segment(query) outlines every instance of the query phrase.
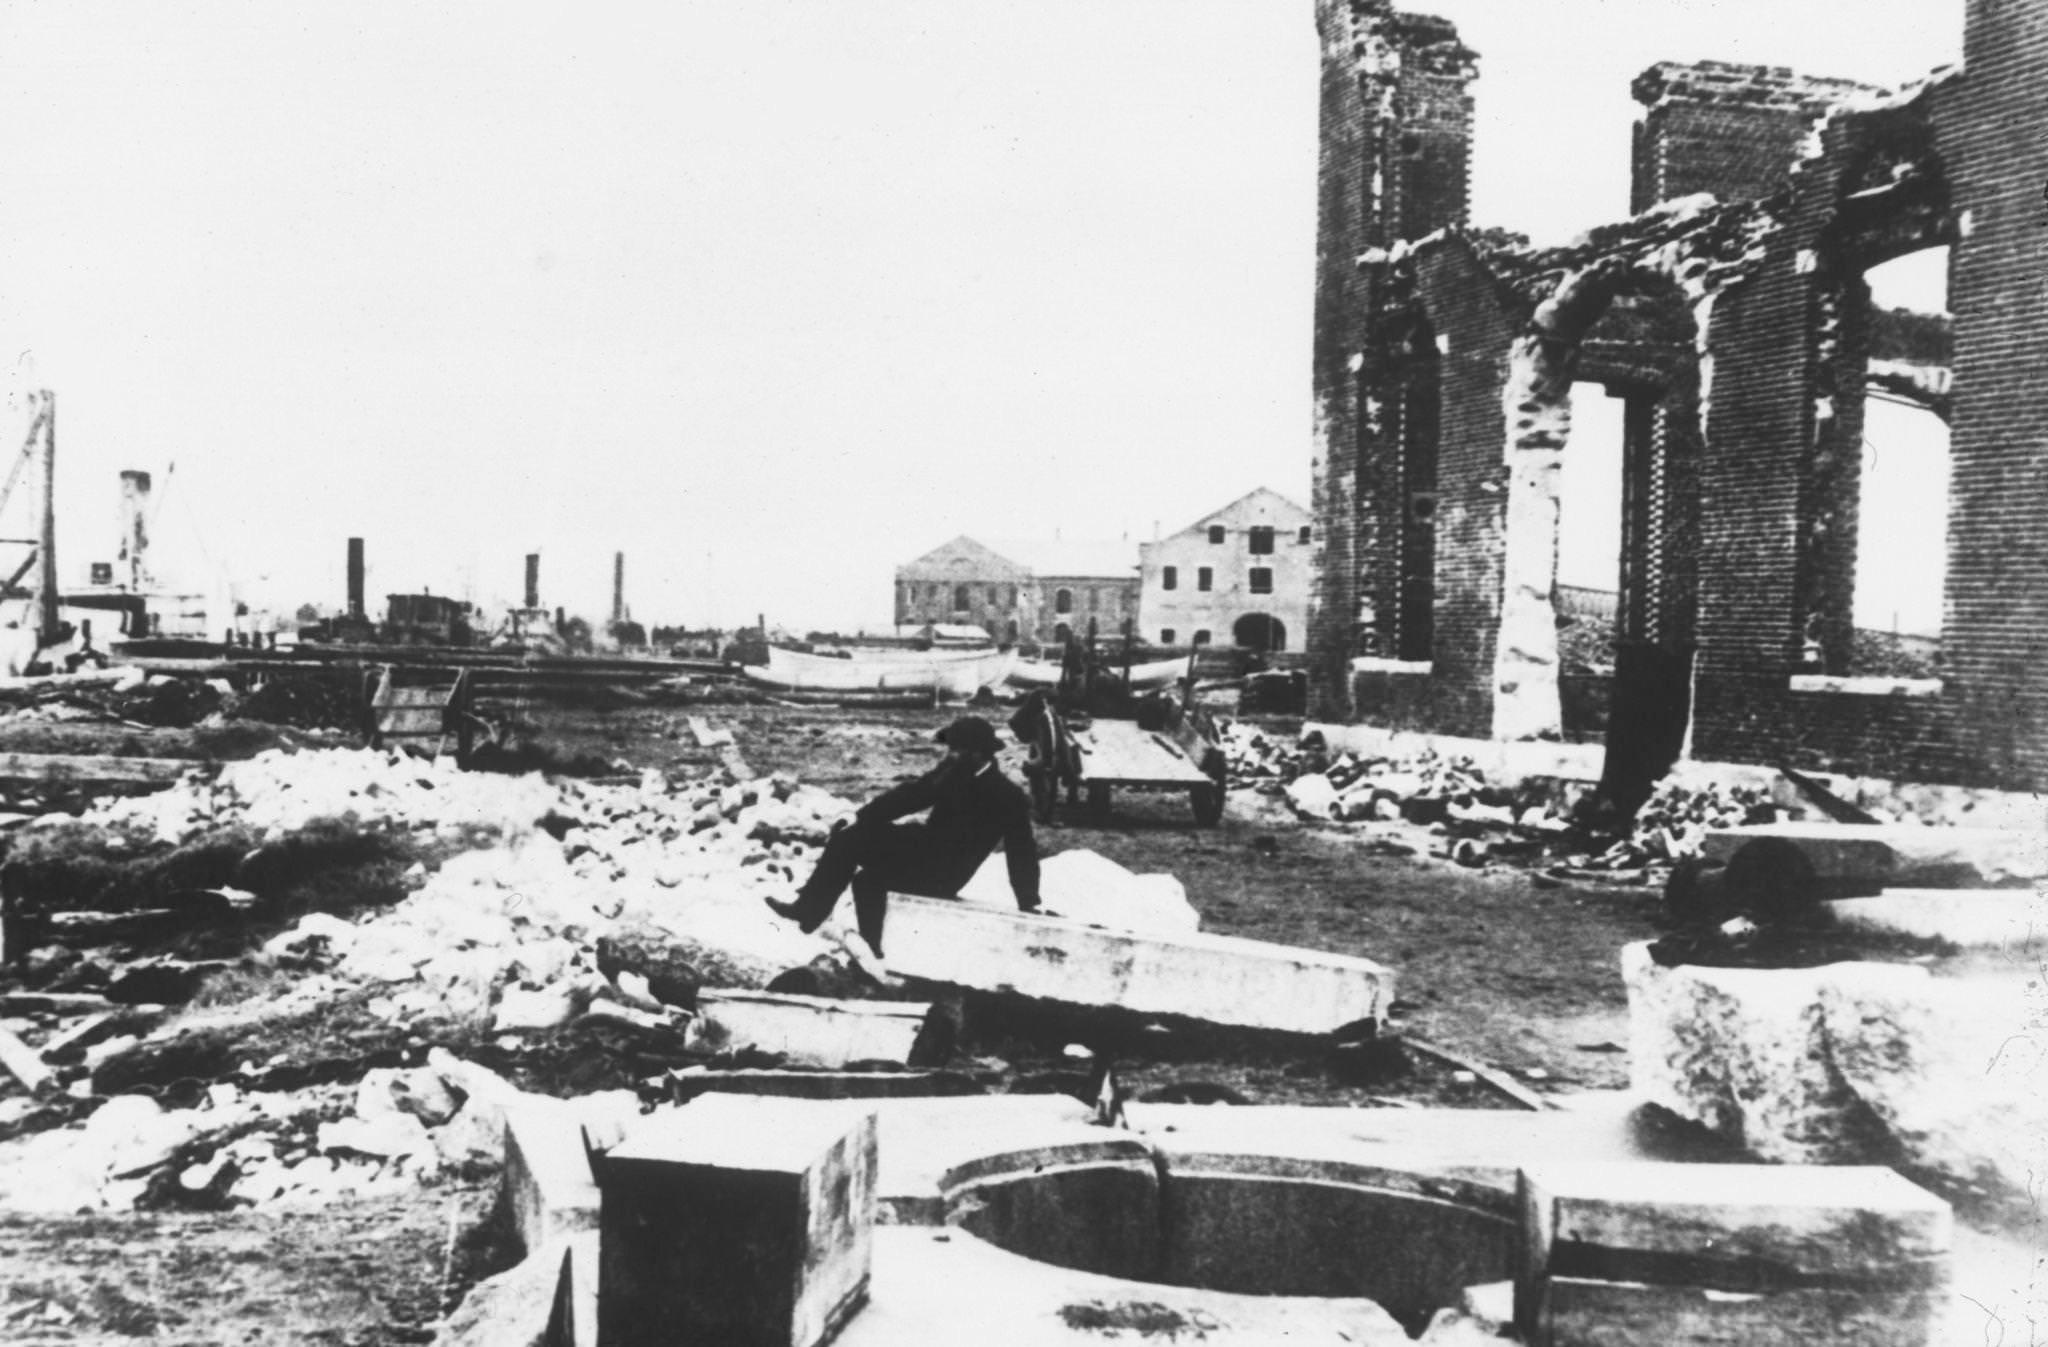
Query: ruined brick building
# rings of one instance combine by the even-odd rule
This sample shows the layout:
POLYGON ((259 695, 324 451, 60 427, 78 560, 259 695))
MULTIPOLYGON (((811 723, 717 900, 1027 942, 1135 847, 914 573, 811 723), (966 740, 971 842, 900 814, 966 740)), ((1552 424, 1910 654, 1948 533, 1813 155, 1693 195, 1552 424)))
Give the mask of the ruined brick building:
POLYGON ((1555 592, 1561 461, 1571 453, 1572 399, 1609 395, 1625 407, 1614 654, 1605 692, 1610 790, 1626 800, 1676 756, 1813 765, 1886 776, 2038 788, 2048 783, 2048 58, 2048 6, 2037 0, 1968 0, 1963 63, 1900 92, 1716 63, 1656 66, 1637 79, 1632 218, 1548 251, 1467 227, 1474 57, 1446 20, 1394 12, 1381 0, 1318 0, 1323 79, 1314 365, 1318 578, 1309 641, 1317 713, 1464 735, 1537 738, 1563 732, 1555 592), (1950 478, 1939 662, 1932 678, 1860 677, 1854 619, 1864 410, 1875 396, 1910 399, 1947 422, 1950 478), (1928 248, 1947 248, 1948 319, 1891 314, 1870 301, 1867 272, 1928 248))

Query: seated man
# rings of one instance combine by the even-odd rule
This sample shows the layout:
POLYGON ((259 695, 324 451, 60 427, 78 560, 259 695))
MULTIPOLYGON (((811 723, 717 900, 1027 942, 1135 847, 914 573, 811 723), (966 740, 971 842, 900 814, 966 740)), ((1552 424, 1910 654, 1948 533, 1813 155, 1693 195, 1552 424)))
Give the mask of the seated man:
POLYGON ((1037 911, 1039 872, 1029 802, 1025 792, 995 766, 999 741, 992 725, 977 717, 961 717, 935 736, 949 751, 932 772, 888 790, 857 811, 853 824, 833 832, 811 877, 799 888, 794 903, 768 899, 771 910, 812 933, 824 922, 850 881, 860 933, 880 956, 889 891, 954 898, 999 841, 1004 845, 1010 883, 1021 911, 1037 911), (894 822, 928 808, 925 822, 894 822))

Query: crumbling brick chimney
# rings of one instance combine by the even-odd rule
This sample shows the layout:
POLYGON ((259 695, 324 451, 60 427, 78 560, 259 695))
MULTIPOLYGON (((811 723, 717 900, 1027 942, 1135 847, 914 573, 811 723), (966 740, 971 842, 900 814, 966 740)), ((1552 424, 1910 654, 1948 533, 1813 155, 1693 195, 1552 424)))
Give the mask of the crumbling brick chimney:
POLYGON ((1785 186, 1789 172, 1800 156, 1814 122, 1831 106, 1853 96, 1883 91, 1851 80, 1804 76, 1785 68, 1703 61, 1692 63, 1660 62, 1636 77, 1630 92, 1646 109, 1633 128, 1630 214, 1634 215, 1669 200, 1704 192, 1726 202, 1770 197, 1785 186))

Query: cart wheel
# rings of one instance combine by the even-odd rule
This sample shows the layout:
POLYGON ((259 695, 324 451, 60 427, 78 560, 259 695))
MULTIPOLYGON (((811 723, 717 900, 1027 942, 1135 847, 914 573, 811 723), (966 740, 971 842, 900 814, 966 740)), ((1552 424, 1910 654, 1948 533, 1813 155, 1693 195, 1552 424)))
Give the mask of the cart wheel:
POLYGON ((1090 818, 1098 822, 1107 819, 1110 813, 1111 788, 1107 782, 1091 782, 1087 788, 1087 805, 1090 818))
POLYGON ((1038 822, 1050 825, 1053 821, 1058 792, 1057 784, 1049 770, 1030 774, 1029 787, 1035 816, 1038 822))
POLYGON ((1222 818, 1224 802, 1224 790, 1219 786, 1211 784, 1191 787, 1190 793, 1195 821, 1199 826, 1208 827, 1215 826, 1222 818))

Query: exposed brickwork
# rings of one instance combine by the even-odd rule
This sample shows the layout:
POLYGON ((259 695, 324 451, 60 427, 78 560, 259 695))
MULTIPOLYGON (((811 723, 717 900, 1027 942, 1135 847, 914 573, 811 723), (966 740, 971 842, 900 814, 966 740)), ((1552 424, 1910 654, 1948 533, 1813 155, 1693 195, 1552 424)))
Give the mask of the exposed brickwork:
MULTIPOLYGON (((1385 151, 1400 116, 1423 122, 1453 103, 1388 55, 1390 16, 1364 2, 1322 6, 1326 40, 1323 261, 1318 297, 1318 519, 1328 548, 1326 620, 1313 620, 1320 710, 1460 734, 1488 734, 1502 612, 1507 420, 1545 414, 1569 380, 1596 380, 1635 399, 1629 452, 1631 553, 1624 567, 1629 636, 1666 675, 1693 657, 1692 750, 1698 756, 2007 787, 2048 786, 2048 352, 2048 7, 2037 0, 1969 0, 1964 66, 1902 97, 1760 67, 1659 65, 1636 82, 1635 194, 1641 206, 1709 190, 1731 204, 1706 213, 1659 211, 1543 254, 1458 235, 1353 261, 1404 238, 1399 211, 1433 211, 1429 174, 1388 175, 1385 151), (1799 673, 1852 674, 1861 435, 1868 356, 1948 365, 1953 471, 1941 695, 1931 697, 1794 690, 1799 673), (1437 498, 1430 672, 1348 674, 1343 662, 1364 638, 1405 659, 1398 613, 1419 554, 1401 515, 1414 494, 1411 427, 1434 420, 1437 498), (1871 314, 1863 273, 1910 250, 1951 245, 1950 322, 1871 314), (1517 341, 1539 364, 1515 367, 1517 408, 1502 406, 1517 341), (1430 385, 1439 395, 1433 419, 1412 403, 1430 385), (1690 330, 1695 311, 1708 316, 1704 344, 1690 330), (1664 298, 1605 308, 1614 295, 1664 298)), ((1596 688, 1564 688, 1573 729, 1595 720, 1596 688)), ((1529 422, 1530 445, 1556 445, 1562 423, 1529 422)), ((1616 717, 1649 686, 1615 687, 1616 717)))
POLYGON ((1968 222, 1952 253, 1950 308, 1954 315, 1955 368, 1948 595, 1944 650, 1967 755, 2007 780, 2048 784, 2048 480, 2048 123, 2048 7, 2035 0, 1971 0, 1962 75, 1935 90, 1932 118, 1959 216, 1968 222))
POLYGON ((1647 109, 1634 128, 1630 213, 1635 215, 1663 201, 1706 191, 1724 201, 1760 199, 1780 192, 1814 122, 1835 102, 1876 91, 1853 81, 1802 76, 1788 69, 1707 61, 1688 64, 1665 62, 1650 67, 1635 79, 1630 92, 1647 109))
POLYGON ((1316 19, 1322 50, 1317 272, 1312 376, 1314 404, 1313 507, 1319 551, 1308 644, 1313 705, 1319 715, 1342 717, 1350 713, 1347 663, 1381 621, 1382 604, 1365 578, 1386 534, 1382 481, 1360 482, 1360 445, 1385 431, 1369 420, 1359 395, 1360 384, 1383 388, 1385 352, 1368 340, 1370 316, 1386 283, 1383 264, 1362 260, 1448 225, 1463 225, 1468 214, 1474 56, 1444 19, 1397 13, 1382 0, 1317 0, 1316 19))

